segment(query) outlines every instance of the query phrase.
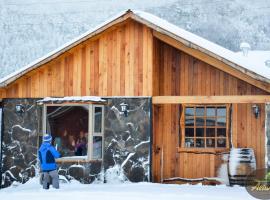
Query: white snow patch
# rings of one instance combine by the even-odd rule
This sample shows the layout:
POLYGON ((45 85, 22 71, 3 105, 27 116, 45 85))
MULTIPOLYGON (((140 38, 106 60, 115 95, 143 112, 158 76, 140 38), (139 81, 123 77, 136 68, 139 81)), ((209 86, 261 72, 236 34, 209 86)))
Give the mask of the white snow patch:
POLYGON ((147 141, 143 141, 138 144, 134 146, 135 149, 144 144, 149 143, 151 142, 148 140, 147 141))
POLYGON ((31 130, 29 129, 27 129, 23 127, 20 125, 15 125, 11 127, 13 128, 17 128, 15 127, 19 128, 24 131, 27 132, 31 133, 31 130))
POLYGON ((106 183, 113 184, 117 184, 127 182, 129 182, 127 178, 124 174, 122 167, 120 165, 116 165, 112 167, 108 169, 107 169, 104 175, 106 182, 106 183))
POLYGON ((128 157, 127 157, 121 165, 121 168, 123 168, 128 161, 135 153, 129 153, 128 157))
POLYGON ((59 98, 49 97, 45 97, 44 99, 37 101, 38 103, 49 102, 61 101, 65 102, 78 101, 85 102, 89 101, 96 102, 105 102, 107 101, 99 97, 95 96, 65 96, 67 97, 59 98))
POLYGON ((228 163, 223 163, 218 170, 218 176, 219 180, 222 184, 229 185, 228 169, 227 164, 228 163))
POLYGON ((177 200, 181 199, 186 200, 230 200, 234 199, 241 200, 247 200, 254 199, 246 192, 245 188, 241 187, 214 186, 190 185, 163 184, 147 183, 110 184, 81 184, 74 180, 66 184, 60 184, 60 189, 58 190, 53 189, 47 190, 42 189, 38 178, 34 178, 29 180, 26 184, 19 184, 15 187, 12 186, 8 188, 0 190, 1 199, 10 200, 26 199, 31 200, 39 199, 40 200, 58 200, 63 199, 67 200, 82 199, 114 200, 136 200, 141 199, 170 200, 177 200))
POLYGON ((256 170, 256 162, 255 157, 253 154, 252 159, 250 158, 245 158, 241 157, 241 154, 239 154, 241 150, 241 149, 236 148, 232 148, 230 151, 229 160, 229 173, 232 177, 233 176, 237 175, 237 169, 241 160, 244 161, 251 161, 250 164, 254 170, 255 168, 256 170))

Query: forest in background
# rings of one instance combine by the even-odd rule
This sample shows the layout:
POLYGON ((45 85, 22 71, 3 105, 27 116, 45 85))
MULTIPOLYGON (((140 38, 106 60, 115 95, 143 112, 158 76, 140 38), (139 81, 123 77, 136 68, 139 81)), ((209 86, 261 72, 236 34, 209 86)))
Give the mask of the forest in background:
POLYGON ((0 78, 20 68, 71 40, 121 11, 129 9, 134 9, 149 12, 162 18, 180 27, 227 48, 234 51, 239 51, 239 44, 244 41, 250 43, 252 50, 270 50, 270 1, 260 0, 255 1, 249 0, 146 0, 142 1, 138 0, 62 0, 0 0, 0 78))

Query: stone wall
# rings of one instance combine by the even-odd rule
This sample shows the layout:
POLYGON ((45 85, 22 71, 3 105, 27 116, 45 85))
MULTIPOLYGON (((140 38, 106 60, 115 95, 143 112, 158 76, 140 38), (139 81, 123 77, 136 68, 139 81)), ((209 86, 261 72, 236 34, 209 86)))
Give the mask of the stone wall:
POLYGON ((41 113, 40 108, 35 104, 35 100, 31 99, 5 99, 3 102, 3 116, 2 157, 2 180, 1 187, 6 187, 12 184, 13 181, 21 182, 23 183, 30 179, 29 178, 34 176, 36 171, 37 152, 39 124, 41 113), (20 113, 15 113, 15 106, 19 104, 23 106, 24 112, 20 113))
MULTIPOLYGON (((106 174, 106 170, 111 169, 115 169, 120 174, 122 173, 128 180, 134 182, 149 181, 150 149, 150 111, 151 103, 149 98, 115 98, 111 99, 108 99, 108 104, 105 110, 105 134, 104 162, 105 176, 106 174), (129 108, 128 115, 126 116, 121 112, 120 103, 127 103, 129 108)), ((106 175, 105 177, 105 183, 106 181, 106 175)))
MULTIPOLYGON (((104 136, 104 157, 103 162, 76 163, 67 163, 59 164, 59 174, 66 179, 69 180, 73 178, 83 183, 90 183, 94 181, 101 182, 108 182, 117 181, 121 182, 126 181, 138 182, 143 181, 149 181, 150 166, 150 134, 151 128, 150 111, 151 105, 150 98, 108 98, 108 103, 105 107, 104 136), (127 116, 121 111, 121 103, 128 103, 128 111, 127 116)), ((25 182, 35 175, 38 170, 37 165, 38 136, 38 132, 41 131, 42 113, 41 107, 36 105, 36 99, 5 99, 3 103, 3 124, 4 122, 2 149, 3 156, 2 163, 2 187, 6 187, 12 184, 12 181, 25 182), (19 104, 23 105, 25 112, 21 113, 15 113, 15 106, 19 104)))

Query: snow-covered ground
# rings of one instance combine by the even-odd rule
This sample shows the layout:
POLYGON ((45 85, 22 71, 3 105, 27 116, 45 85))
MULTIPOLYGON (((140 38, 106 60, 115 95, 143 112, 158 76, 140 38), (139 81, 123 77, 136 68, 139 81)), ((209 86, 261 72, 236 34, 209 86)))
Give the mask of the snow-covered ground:
POLYGON ((4 200, 21 200, 25 199, 30 200, 55 200, 53 199, 62 200, 60 199, 69 200, 83 200, 87 199, 98 200, 132 200, 139 199, 172 200, 176 199, 179 200, 227 200, 231 199, 238 200, 244 199, 242 200, 254 199, 246 192, 245 188, 241 187, 213 186, 191 185, 162 184, 146 183, 136 183, 114 184, 91 184, 85 185, 74 181, 70 183, 61 184, 59 190, 52 189, 48 190, 42 190, 37 178, 33 178, 25 184, 16 186, 12 186, 8 188, 0 190, 0 197, 4 200))

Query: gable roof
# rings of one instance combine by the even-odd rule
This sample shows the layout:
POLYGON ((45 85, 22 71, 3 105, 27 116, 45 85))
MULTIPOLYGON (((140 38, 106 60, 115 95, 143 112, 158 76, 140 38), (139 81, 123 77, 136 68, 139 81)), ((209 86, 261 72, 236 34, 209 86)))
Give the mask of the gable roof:
POLYGON ((129 10, 124 12, 121 12, 115 16, 101 24, 83 34, 58 48, 44 56, 36 60, 22 68, 16 71, 1 79, 0 80, 0 88, 6 86, 19 78, 25 74, 33 70, 57 57, 82 42, 102 32, 108 28, 116 24, 124 21, 129 18, 139 22, 159 32, 175 39, 190 48, 199 50, 200 51, 223 62, 233 68, 257 80, 262 81, 266 83, 270 83, 270 69, 266 66, 261 64, 261 62, 251 62, 238 54, 205 39, 187 31, 176 26, 158 17, 148 13, 140 11, 133 11, 129 10))

